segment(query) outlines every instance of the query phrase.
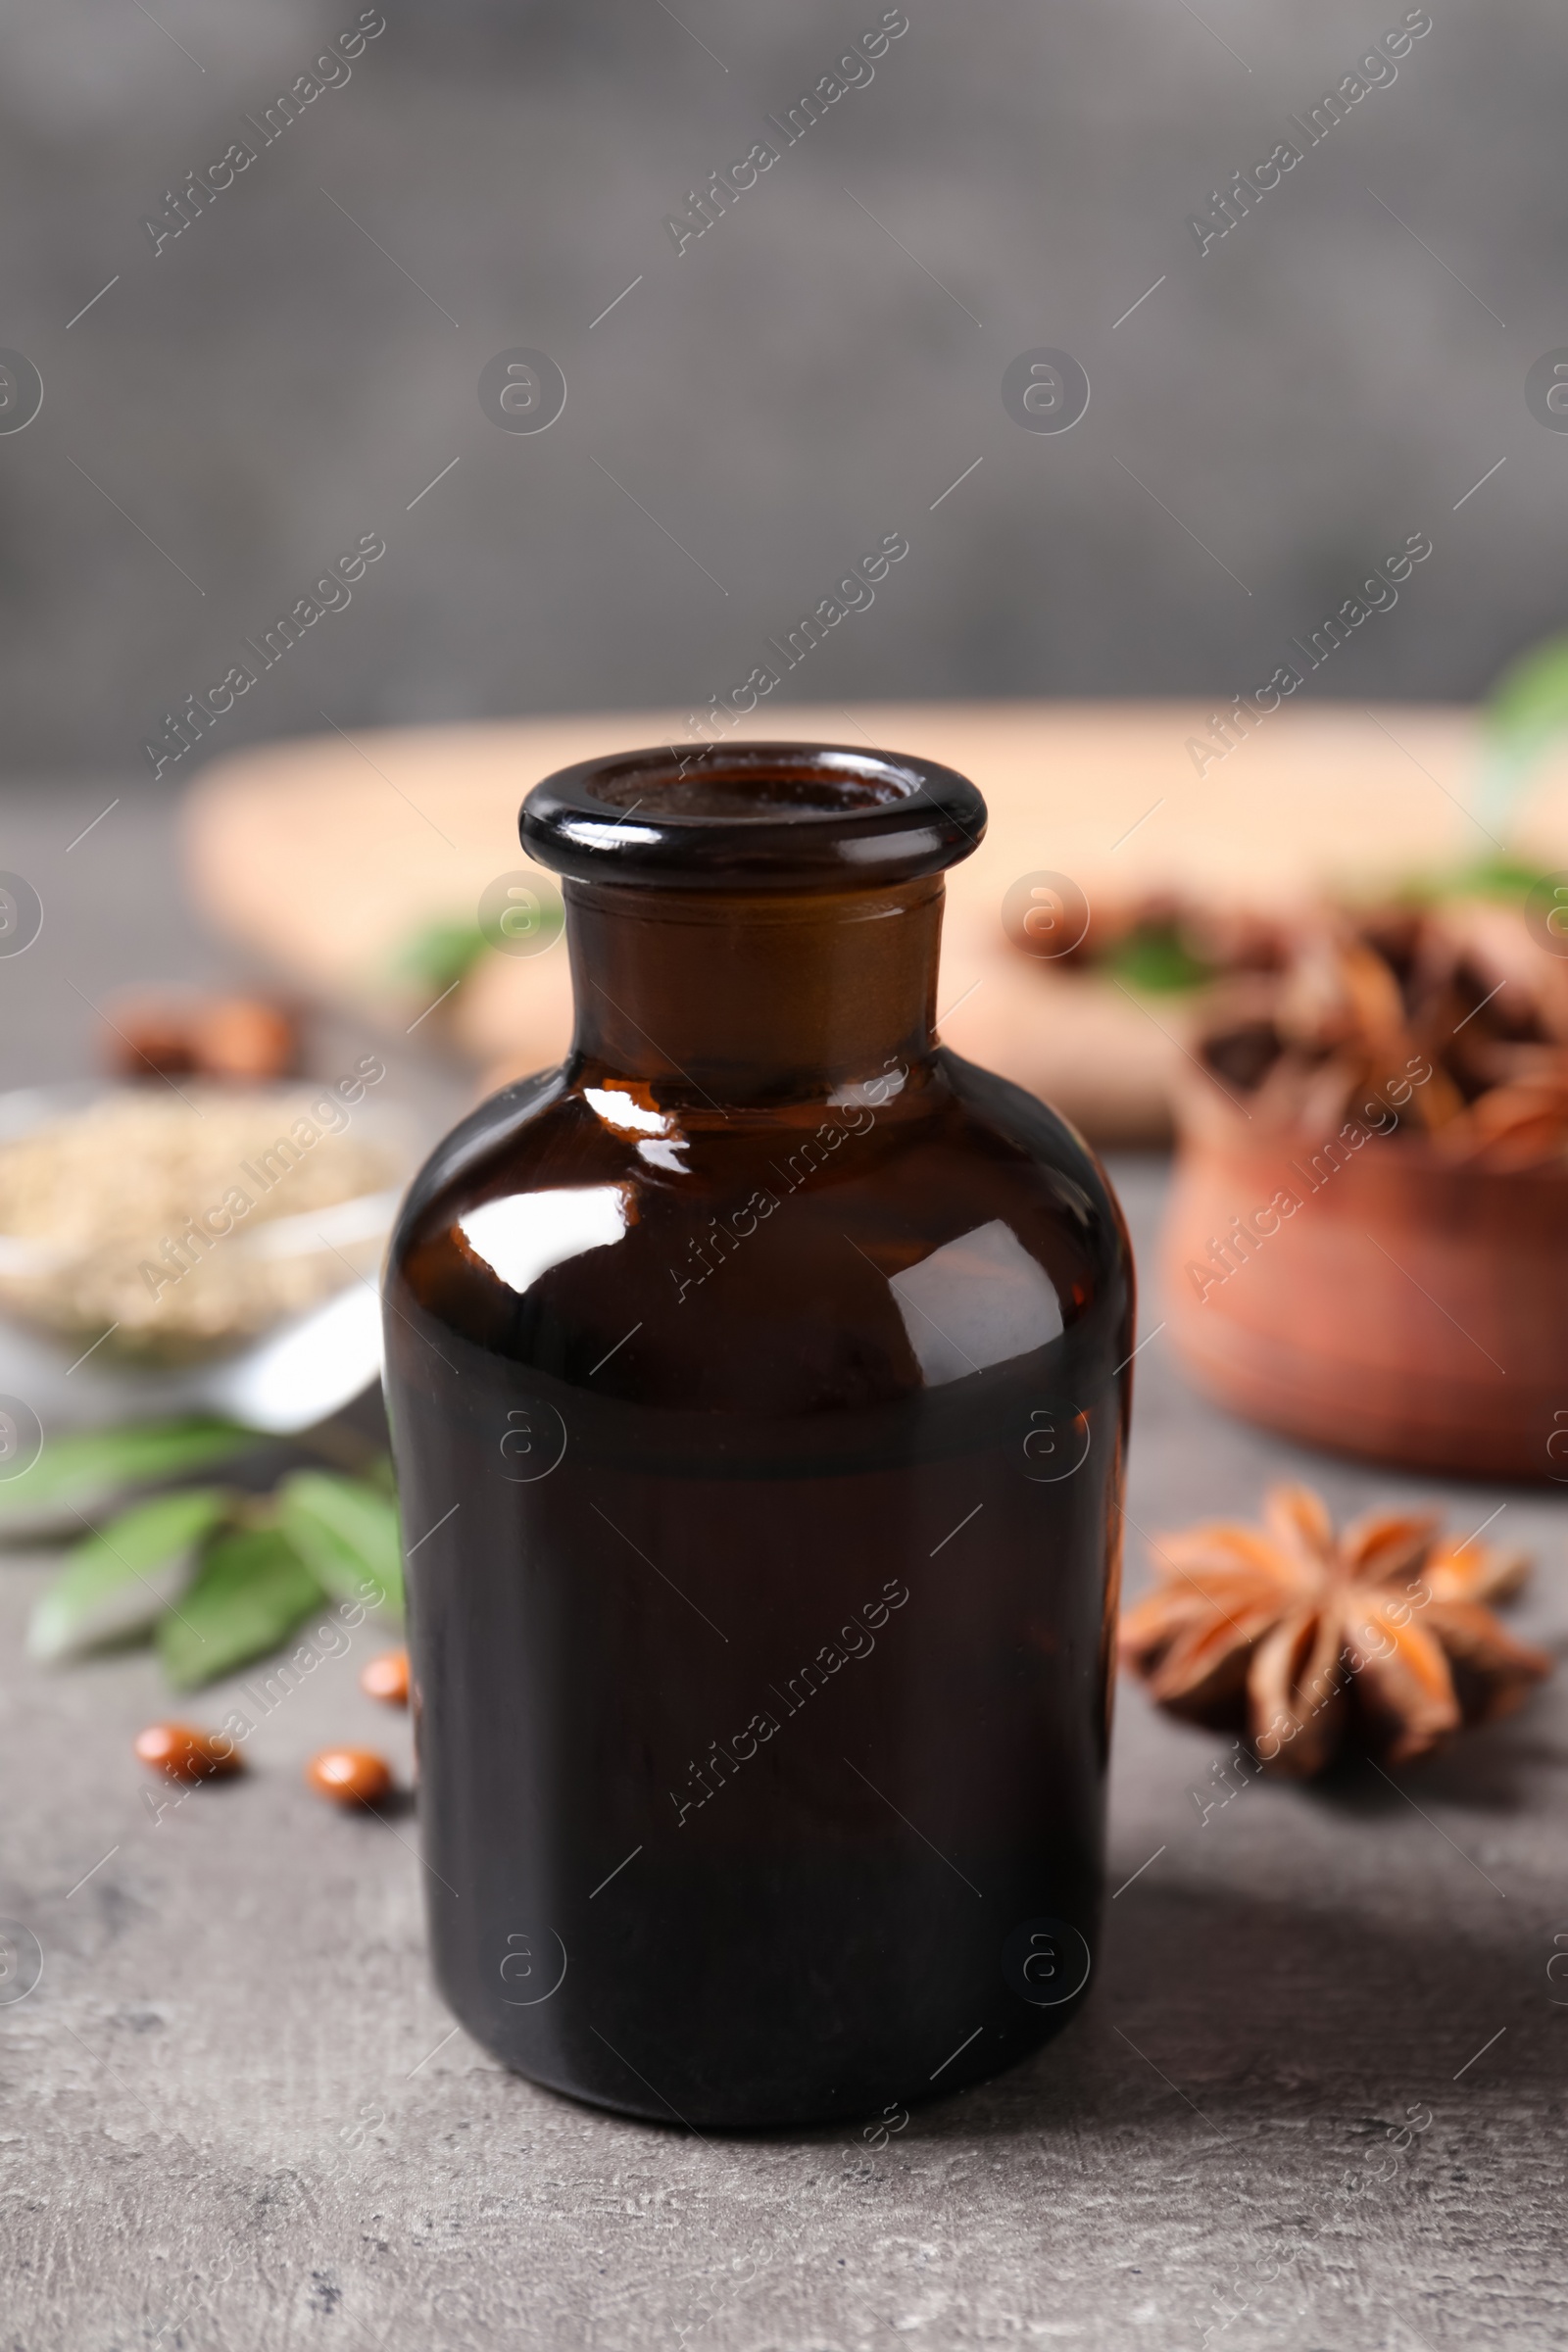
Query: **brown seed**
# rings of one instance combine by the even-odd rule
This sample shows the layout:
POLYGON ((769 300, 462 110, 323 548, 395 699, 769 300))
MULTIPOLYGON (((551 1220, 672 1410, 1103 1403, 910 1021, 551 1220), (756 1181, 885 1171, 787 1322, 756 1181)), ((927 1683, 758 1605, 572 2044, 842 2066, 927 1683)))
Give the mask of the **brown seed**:
POLYGON ((283 1006, 261 999, 222 999, 198 1009, 192 1023, 192 1041, 198 1069, 215 1077, 263 1082, 287 1075, 297 1067, 299 1037, 297 1020, 283 1006))
POLYGON ((170 1722, 153 1724, 138 1735, 134 1742, 134 1752, 141 1762, 172 1780, 190 1783, 242 1771, 244 1762, 233 1740, 222 1734, 208 1734, 187 1725, 170 1722))
POLYGON ((383 1799, 393 1788, 392 1775, 386 1761, 372 1751, 350 1748, 330 1748, 318 1753, 306 1767, 306 1782, 318 1793, 349 1807, 356 1804, 371 1805, 383 1799))
POLYGON ((286 1076, 297 1069, 300 1046, 299 1023, 293 1011, 282 1004, 260 998, 210 998, 187 992, 134 992, 111 1001, 104 1053, 112 1072, 135 1080, 189 1073, 217 1079, 262 1083, 286 1076))
POLYGON ((192 1072, 197 1064, 188 1020, 181 1008, 163 1000, 134 996, 112 1000, 113 1009, 108 1019, 108 1032, 102 1041, 102 1056, 112 1074, 139 1081, 192 1072))
POLYGON ((377 1656, 367 1663, 359 1677, 362 1690, 370 1696, 391 1705, 407 1705, 409 1696, 409 1661, 406 1649, 396 1649, 377 1656))

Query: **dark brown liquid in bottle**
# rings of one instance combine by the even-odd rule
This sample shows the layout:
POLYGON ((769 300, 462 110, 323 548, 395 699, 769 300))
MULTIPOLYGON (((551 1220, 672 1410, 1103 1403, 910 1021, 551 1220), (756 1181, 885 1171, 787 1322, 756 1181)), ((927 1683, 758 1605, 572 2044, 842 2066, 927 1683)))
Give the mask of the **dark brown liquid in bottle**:
POLYGON ((691 776, 657 752, 558 778, 529 801, 527 846, 563 870, 579 1027, 567 1064, 488 1102, 434 1154, 408 1202, 387 1274, 388 1385, 407 1536, 426 1880, 436 1973, 456 2015, 500 2058, 539 2081, 629 2113, 712 2128, 866 2116, 972 2083, 1048 2039, 1083 1999, 1096 1952, 1132 1284, 1119 1212, 1085 1146, 1039 1102, 937 1048, 931 1035, 943 866, 967 852, 984 808, 961 779, 889 758, 774 745, 710 759, 691 776))

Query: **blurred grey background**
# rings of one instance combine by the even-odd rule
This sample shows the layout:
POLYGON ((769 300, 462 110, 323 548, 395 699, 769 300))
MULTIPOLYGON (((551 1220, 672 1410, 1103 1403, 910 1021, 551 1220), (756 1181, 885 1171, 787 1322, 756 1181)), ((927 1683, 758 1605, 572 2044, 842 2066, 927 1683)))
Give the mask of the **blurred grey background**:
POLYGON ((252 127, 360 13, 294 0, 14 0, 0 15, 0 174, 8 231, 0 340, 42 373, 41 414, 0 441, 0 677, 9 770, 151 770, 139 747, 185 695, 202 693, 364 533, 388 551, 164 781, 245 740, 312 729, 582 708, 696 704, 730 687, 886 533, 911 551, 778 697, 1143 694, 1250 690, 1408 533, 1426 531, 1437 552, 1309 692, 1464 699, 1568 608, 1562 554, 1568 441, 1526 412, 1526 370, 1568 336, 1561 128, 1568 50, 1554 0, 1432 0, 1432 31, 1205 255, 1186 221, 1270 150, 1406 11, 1343 0, 1306 10, 1244 0, 907 0, 908 31, 709 231, 678 253, 663 220, 747 151, 883 14, 877 0, 681 0, 385 1, 386 28, 266 147, 252 127), (1021 431, 1000 397, 1006 364, 1037 346, 1069 351, 1092 380, 1090 410, 1069 433, 1021 431), (545 351, 567 379, 566 408, 547 433, 503 432, 479 407, 480 369, 514 347, 545 351), (156 252, 143 222, 240 137, 257 159, 156 252))

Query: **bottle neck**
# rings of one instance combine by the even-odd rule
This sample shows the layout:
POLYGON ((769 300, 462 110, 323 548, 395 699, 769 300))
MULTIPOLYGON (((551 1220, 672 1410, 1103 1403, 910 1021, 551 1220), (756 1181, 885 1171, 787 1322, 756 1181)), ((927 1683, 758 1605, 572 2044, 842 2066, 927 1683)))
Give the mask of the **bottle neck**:
POLYGON ((932 1053, 943 883, 937 874, 867 893, 721 895, 566 881, 563 894, 575 1002, 574 1063, 656 1085, 662 1102, 743 1106, 820 1098, 926 1057, 932 1053))

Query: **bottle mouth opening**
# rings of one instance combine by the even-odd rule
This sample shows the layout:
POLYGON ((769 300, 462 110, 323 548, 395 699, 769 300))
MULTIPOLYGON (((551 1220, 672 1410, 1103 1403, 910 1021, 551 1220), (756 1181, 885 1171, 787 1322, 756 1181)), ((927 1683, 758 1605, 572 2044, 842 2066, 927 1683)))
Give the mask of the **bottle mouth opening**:
POLYGON ((985 833, 986 808, 976 788, 957 772, 905 755, 813 743, 773 742, 722 748, 664 746, 577 764, 545 778, 526 798, 519 822, 523 846, 541 864, 577 881, 729 891, 867 889, 939 871, 969 855, 985 833))
POLYGON ((651 805, 659 815, 757 823, 785 818, 845 814, 897 804, 918 795, 921 779, 901 764, 884 758, 804 746, 762 746, 766 760, 740 754, 697 754, 688 767, 684 755, 671 775, 651 772, 644 754, 600 763, 589 782, 589 795, 602 806, 621 812, 651 805))

